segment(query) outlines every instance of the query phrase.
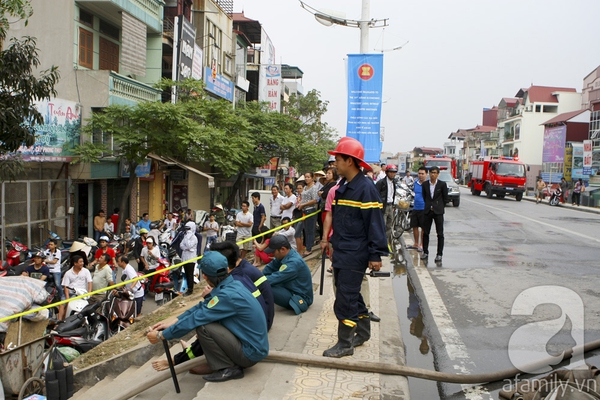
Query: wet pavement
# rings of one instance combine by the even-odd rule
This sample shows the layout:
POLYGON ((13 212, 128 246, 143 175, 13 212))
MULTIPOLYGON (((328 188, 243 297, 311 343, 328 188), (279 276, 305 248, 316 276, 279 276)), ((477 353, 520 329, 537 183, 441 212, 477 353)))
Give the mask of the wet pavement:
MULTIPOLYGON (((409 329, 408 335, 403 331, 407 352, 407 366, 431 366, 440 371, 472 374, 498 371, 513 368, 512 360, 523 354, 524 349, 516 347, 511 340, 515 333, 535 322, 541 325, 528 336, 525 346, 538 347, 552 353, 559 353, 575 344, 576 340, 588 342, 600 338, 600 305, 597 300, 600 293, 597 276, 600 267, 598 230, 600 215, 568 207, 551 207, 546 203, 477 197, 462 188, 460 208, 447 207, 445 217, 445 247, 443 263, 423 262, 416 251, 404 251, 408 276, 414 287, 414 295, 410 292, 406 278, 401 275, 393 279, 402 330, 409 329), (528 290, 544 300, 527 315, 510 315, 516 297, 528 290), (419 311, 424 325, 420 336, 411 334, 411 330, 419 333, 419 311), (417 315, 414 325, 406 314, 417 315), (415 298, 420 304, 420 311, 414 309, 415 298), (423 355, 425 348, 424 337, 430 350, 423 355), (544 285, 543 289, 532 289, 544 285)), ((497 398, 497 393, 508 381, 472 388, 457 385, 423 382, 410 378, 409 383, 413 398, 474 399, 497 398)), ((600 364, 600 357, 592 353, 587 355, 587 362, 600 364)), ((433 227, 430 247, 433 251, 437 242, 433 227)), ((403 239, 407 245, 412 244, 412 237, 405 233, 403 239)), ((540 350, 534 355, 540 357, 545 351, 540 350)))

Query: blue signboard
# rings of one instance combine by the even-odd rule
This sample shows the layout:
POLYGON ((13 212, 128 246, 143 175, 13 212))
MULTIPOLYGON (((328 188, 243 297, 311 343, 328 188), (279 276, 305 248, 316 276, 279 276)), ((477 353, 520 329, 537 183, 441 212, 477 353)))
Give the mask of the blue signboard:
POLYGON ((365 150, 365 162, 379 162, 382 144, 380 137, 380 128, 382 97, 383 71, 383 54, 350 54, 348 58, 348 103, 347 136, 357 139, 363 146, 365 150))
POLYGON ((560 183, 563 176, 563 172, 556 172, 552 173, 546 172, 542 172, 541 175, 542 179, 545 183, 550 184, 560 183))
MULTIPOLYGON (((151 167, 152 163, 151 160, 147 160, 141 164, 136 166, 135 173, 138 178, 149 178, 151 173, 151 167)), ((122 159, 120 165, 121 174, 119 175, 123 178, 129 178, 130 174, 129 168, 122 159)))
POLYGON ((226 78, 219 74, 214 73, 210 67, 205 67, 205 78, 206 90, 233 103, 234 95, 234 83, 226 78))
POLYGON ((264 179, 264 185, 267 186, 273 186, 275 183, 275 177, 270 177, 266 178, 262 178, 264 179))

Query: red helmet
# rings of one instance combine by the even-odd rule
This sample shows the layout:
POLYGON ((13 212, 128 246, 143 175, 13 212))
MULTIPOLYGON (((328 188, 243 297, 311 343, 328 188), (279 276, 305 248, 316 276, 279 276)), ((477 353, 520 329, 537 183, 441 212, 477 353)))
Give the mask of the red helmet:
POLYGON ((353 138, 345 136, 338 143, 334 151, 328 151, 329 154, 334 156, 338 154, 350 156, 355 158, 359 160, 360 166, 365 168, 368 170, 372 170, 371 166, 363 160, 364 158, 364 149, 361 143, 357 140, 353 138))
POLYGON ((398 172, 398 169, 396 165, 392 164, 388 164, 386 167, 385 171, 388 172, 398 172))

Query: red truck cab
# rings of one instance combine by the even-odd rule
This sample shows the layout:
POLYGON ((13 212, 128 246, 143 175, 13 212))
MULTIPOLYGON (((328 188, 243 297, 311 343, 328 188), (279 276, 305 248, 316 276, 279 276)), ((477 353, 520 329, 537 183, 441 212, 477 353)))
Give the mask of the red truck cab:
POLYGON ((521 201, 526 188, 526 173, 529 167, 512 157, 501 157, 497 158, 490 158, 472 162, 469 168, 469 178, 468 185, 471 189, 471 193, 478 197, 482 191, 486 193, 487 198, 491 198, 494 194, 499 198, 503 198, 507 195, 514 195, 517 201, 521 201))
POLYGON ((424 166, 428 168, 428 169, 433 166, 437 166, 441 169, 445 169, 449 171, 454 179, 458 178, 457 177, 457 167, 456 160, 452 159, 443 155, 438 155, 431 157, 426 157, 424 160, 424 166))

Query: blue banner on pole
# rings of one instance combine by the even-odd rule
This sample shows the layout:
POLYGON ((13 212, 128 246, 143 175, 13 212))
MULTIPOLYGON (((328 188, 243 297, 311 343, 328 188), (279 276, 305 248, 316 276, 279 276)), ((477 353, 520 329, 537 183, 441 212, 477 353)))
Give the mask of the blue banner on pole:
POLYGON ((348 103, 347 136, 357 139, 363 146, 365 150, 365 162, 378 163, 380 159, 381 149, 380 129, 382 96, 383 72, 383 54, 350 54, 348 58, 348 103))

